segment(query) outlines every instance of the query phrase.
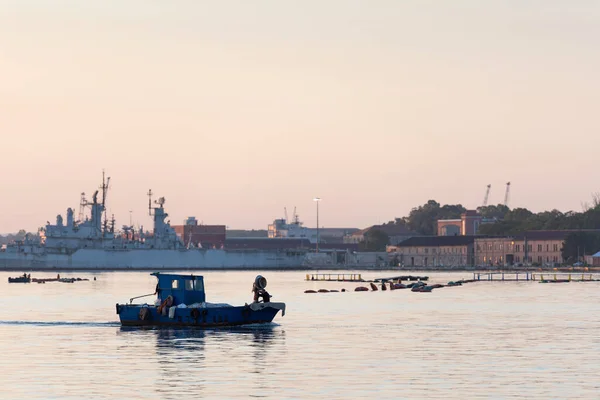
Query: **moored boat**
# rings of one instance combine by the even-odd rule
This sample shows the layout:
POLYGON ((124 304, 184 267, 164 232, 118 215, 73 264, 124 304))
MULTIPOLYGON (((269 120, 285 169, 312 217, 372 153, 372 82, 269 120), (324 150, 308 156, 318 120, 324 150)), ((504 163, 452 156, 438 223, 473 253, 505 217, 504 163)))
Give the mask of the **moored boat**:
POLYGON ((285 315, 285 303, 277 303, 269 301, 271 296, 266 291, 266 279, 258 275, 253 285, 254 301, 243 306, 234 306, 227 304, 206 302, 203 276, 192 275, 166 274, 156 272, 151 274, 159 279, 154 293, 132 298, 129 304, 116 304, 116 311, 123 326, 192 326, 205 328, 267 323, 271 322, 280 310, 285 315), (158 300, 152 304, 133 304, 133 299, 156 295, 158 300))
POLYGON ((9 277, 8 280, 9 283, 30 283, 31 281, 31 275, 25 274, 22 275, 24 276, 14 277, 16 278, 9 277))

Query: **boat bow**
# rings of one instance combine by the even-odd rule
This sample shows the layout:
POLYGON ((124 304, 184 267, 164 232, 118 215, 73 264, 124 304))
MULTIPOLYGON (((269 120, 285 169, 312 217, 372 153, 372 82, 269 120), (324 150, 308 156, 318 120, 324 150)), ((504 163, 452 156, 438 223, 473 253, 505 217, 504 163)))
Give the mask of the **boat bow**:
POLYGON ((282 316, 286 316, 285 315, 286 304, 282 302, 269 302, 265 303, 252 303, 248 306, 254 311, 258 311, 261 310, 265 308, 272 308, 283 311, 282 312, 282 316))

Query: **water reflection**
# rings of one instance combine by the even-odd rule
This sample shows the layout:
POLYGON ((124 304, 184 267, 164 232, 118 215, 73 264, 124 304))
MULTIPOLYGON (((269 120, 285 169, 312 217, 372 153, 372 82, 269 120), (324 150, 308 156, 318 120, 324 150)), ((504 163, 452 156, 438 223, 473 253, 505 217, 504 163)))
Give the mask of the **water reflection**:
POLYGON ((278 324, 266 324, 253 326, 211 329, 202 329, 191 327, 156 328, 140 327, 119 327, 119 334, 142 336, 154 336, 156 341, 157 354, 161 354, 163 351, 180 350, 204 350, 205 343, 207 338, 214 339, 218 341, 225 339, 229 341, 242 342, 246 342, 250 341, 250 345, 260 350, 260 355, 273 342, 277 340, 280 341, 285 338, 285 331, 281 329, 278 324))
POLYGON ((231 376, 236 374, 237 369, 253 376, 250 381, 253 389, 259 394, 268 389, 268 378, 264 374, 275 366, 277 357, 269 355, 271 347, 283 344, 285 340, 285 331, 275 323, 266 325, 230 328, 209 329, 187 328, 142 328, 122 327, 118 334, 132 340, 134 344, 149 350, 148 345, 154 342, 153 356, 146 358, 147 363, 152 363, 157 375, 161 377, 153 382, 155 392, 162 398, 176 397, 174 393, 185 393, 200 397, 215 387, 230 381, 231 376), (207 371, 213 371, 212 379, 207 376, 207 371))

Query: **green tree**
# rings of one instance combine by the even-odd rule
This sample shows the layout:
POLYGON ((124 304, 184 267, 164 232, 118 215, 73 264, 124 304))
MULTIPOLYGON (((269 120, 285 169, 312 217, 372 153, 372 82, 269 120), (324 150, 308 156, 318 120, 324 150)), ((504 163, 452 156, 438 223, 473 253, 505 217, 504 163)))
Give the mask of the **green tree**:
POLYGON ((563 259, 569 263, 573 263, 579 261, 579 258, 593 254, 600 250, 600 233, 582 232, 575 232, 568 235, 565 240, 561 251, 563 259))
POLYGON ((435 235, 437 232, 437 220, 442 219, 453 219, 458 218, 467 210, 461 205, 446 205, 442 206, 434 200, 430 200, 425 204, 417 208, 413 208, 409 214, 409 216, 405 218, 406 224, 409 229, 423 235, 435 235))
POLYGON ((384 232, 378 229, 371 229, 365 233, 364 237, 364 241, 360 243, 359 247, 361 251, 385 251, 386 247, 389 243, 389 236, 384 232))
POLYGON ((489 219, 496 219, 500 220, 504 219, 507 214, 508 214, 510 210, 507 206, 502 204, 496 205, 482 206, 477 208, 478 213, 484 218, 489 219))

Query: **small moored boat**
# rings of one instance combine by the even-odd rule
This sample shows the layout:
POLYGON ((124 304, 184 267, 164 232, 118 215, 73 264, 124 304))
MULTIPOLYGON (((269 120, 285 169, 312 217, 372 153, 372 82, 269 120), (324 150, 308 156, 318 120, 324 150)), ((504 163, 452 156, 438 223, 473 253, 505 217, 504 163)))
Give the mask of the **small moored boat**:
POLYGON ((116 304, 116 311, 123 326, 195 326, 204 328, 266 323, 271 322, 280 309, 285 316, 285 303, 270 302, 270 295, 265 290, 267 282, 263 276, 257 276, 253 285, 254 301, 243 306, 234 306, 222 303, 214 304, 206 302, 203 277, 194 275, 164 274, 156 272, 151 274, 159 279, 154 293, 132 298, 129 304, 116 304), (133 304, 134 299, 155 295, 159 298, 152 304, 133 304))
POLYGON ((9 277, 8 280, 9 283, 30 283, 31 281, 31 275, 25 274, 22 275, 24 276, 14 277, 16 278, 9 277))

